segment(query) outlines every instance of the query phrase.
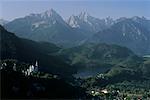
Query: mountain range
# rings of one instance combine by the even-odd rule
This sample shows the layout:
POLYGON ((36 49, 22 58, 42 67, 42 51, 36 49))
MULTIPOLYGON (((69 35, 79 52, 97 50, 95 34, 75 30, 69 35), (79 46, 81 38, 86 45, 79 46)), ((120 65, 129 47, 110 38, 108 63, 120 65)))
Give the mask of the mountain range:
POLYGON ((115 20, 109 17, 102 19, 96 18, 89 14, 85 12, 82 12, 78 15, 73 15, 68 19, 65 21, 57 12, 52 9, 49 10, 39 14, 31 14, 22 18, 18 18, 4 25, 4 26, 7 30, 16 34, 17 36, 37 41, 41 41, 52 42, 52 43, 66 47, 72 47, 77 46, 88 43, 102 43, 115 44, 127 47, 139 55, 145 55, 150 54, 150 20, 149 20, 144 17, 140 17, 136 16, 129 18, 123 17, 115 20))
POLYGON ((0 27, 0 34, 1 36, 0 40, 1 48, 3 48, 4 49, 0 49, 1 55, 0 54, 1 60, 8 59, 15 59, 22 62, 32 63, 38 60, 40 66, 39 70, 42 71, 50 73, 59 75, 64 78, 71 78, 73 74, 74 75, 78 77, 91 76, 96 75, 100 73, 104 73, 110 77, 118 77, 123 74, 124 78, 121 77, 121 79, 128 78, 127 74, 130 75, 134 75, 139 76, 139 74, 143 77, 149 77, 149 64, 150 64, 149 60, 144 59, 140 57, 135 54, 129 49, 125 47, 117 46, 119 45, 100 43, 90 43, 82 44, 82 45, 70 48, 61 48, 51 43, 43 42, 36 42, 31 40, 25 39, 18 37, 13 33, 10 32, 6 30, 1 26, 0 27))
POLYGON ((67 21, 67 22, 72 28, 77 29, 84 32, 85 34, 90 36, 95 33, 100 31, 109 27, 113 24, 113 19, 109 17, 108 17, 105 19, 101 19, 93 17, 86 12, 81 12, 78 16, 72 15, 67 21))
POLYGON ((137 17, 133 17, 131 18, 122 18, 118 19, 116 23, 114 24, 109 28, 101 31, 95 34, 90 38, 89 38, 88 42, 93 42, 97 43, 101 42, 102 43, 115 44, 127 47, 129 48, 137 54, 142 55, 150 54, 150 21, 143 17, 144 18, 137 17))
POLYGON ((16 33, 17 36, 30 39, 37 41, 41 41, 52 42, 56 44, 67 45, 72 45, 77 42, 82 40, 84 37, 83 35, 79 33, 74 31, 62 18, 59 14, 58 14, 52 9, 51 9, 39 14, 31 14, 27 16, 23 17, 25 18, 20 18, 16 19, 5 25, 6 29, 7 29, 12 32, 16 33))

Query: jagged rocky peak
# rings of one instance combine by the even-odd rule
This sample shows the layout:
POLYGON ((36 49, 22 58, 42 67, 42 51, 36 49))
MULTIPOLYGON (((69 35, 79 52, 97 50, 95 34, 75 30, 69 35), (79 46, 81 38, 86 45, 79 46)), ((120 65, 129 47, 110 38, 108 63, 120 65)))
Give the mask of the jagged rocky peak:
POLYGON ((109 17, 106 19, 101 19, 91 16, 89 13, 85 12, 81 12, 80 14, 75 16, 73 14, 67 21, 68 25, 69 25, 73 28, 80 28, 83 32, 83 30, 90 33, 94 33, 102 30, 109 27, 114 23, 113 19, 109 17))
POLYGON ((79 18, 82 20, 87 21, 88 19, 87 20, 88 16, 90 16, 89 13, 85 12, 81 12, 79 15, 79 18))
POLYGON ((126 20, 131 20, 137 22, 148 20, 146 18, 142 16, 143 17, 136 16, 132 16, 134 17, 127 17, 129 18, 125 17, 121 17, 115 21, 118 22, 126 20))
POLYGON ((44 12, 45 17, 46 16, 49 17, 53 16, 58 15, 56 11, 52 9, 50 9, 44 12))
POLYGON ((72 16, 71 15, 67 21, 69 21, 67 22, 74 21, 77 19, 77 16, 73 15, 72 16))
POLYGON ((147 20, 144 16, 138 17, 140 16, 133 16, 131 19, 135 20, 133 21, 142 20, 147 20))
POLYGON ((33 13, 28 16, 31 17, 38 18, 47 19, 51 18, 56 19, 62 19, 60 15, 54 10, 52 9, 50 9, 46 11, 41 13, 33 13))
POLYGON ((146 18, 142 16, 142 17, 135 16, 130 19, 132 20, 139 23, 144 21, 148 21, 147 20, 146 18))
POLYGON ((51 9, 50 9, 46 11, 42 13, 41 12, 41 17, 46 18, 52 17, 61 18, 61 17, 55 10, 51 9))
POLYGON ((103 20, 105 20, 105 24, 110 26, 111 25, 115 24, 114 23, 113 17, 112 19, 110 16, 107 17, 103 20))
POLYGON ((31 15, 35 17, 33 18, 37 20, 33 23, 31 24, 35 27, 33 28, 37 28, 42 25, 43 26, 44 24, 44 27, 48 27, 53 25, 57 23, 60 23, 66 25, 65 21, 63 19, 55 10, 51 9, 50 9, 46 11, 38 14, 33 14, 31 15))
POLYGON ((140 17, 136 16, 132 17, 133 21, 134 20, 142 19, 140 17))
POLYGON ((128 19, 129 18, 123 17, 118 18, 120 19, 116 19, 115 23, 117 23, 128 19))
POLYGON ((67 21, 68 24, 73 28, 79 28, 80 26, 78 24, 79 18, 77 16, 73 15, 72 16, 71 15, 67 21))

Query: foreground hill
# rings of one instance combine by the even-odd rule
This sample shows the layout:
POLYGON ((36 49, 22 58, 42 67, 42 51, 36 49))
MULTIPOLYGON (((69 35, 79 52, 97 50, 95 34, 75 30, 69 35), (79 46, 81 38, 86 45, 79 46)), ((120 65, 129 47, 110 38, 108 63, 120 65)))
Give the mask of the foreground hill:
POLYGON ((94 44, 90 43, 92 44, 86 44, 76 47, 75 47, 68 49, 60 50, 59 53, 62 57, 66 59, 66 62, 74 66, 78 69, 78 72, 80 72, 83 74, 84 71, 86 76, 87 73, 87 75, 91 73, 92 74, 103 73, 108 71, 114 67, 117 66, 122 66, 128 68, 134 68, 136 69, 142 61, 142 59, 134 54, 132 51, 124 47, 117 46, 117 45, 99 44, 94 44))
POLYGON ((43 78, 30 76, 25 76, 21 73, 13 71, 9 71, 1 70, 1 98, 4 99, 70 99, 89 98, 85 92, 85 90, 79 87, 75 86, 73 86, 65 82, 64 80, 58 79, 51 77, 48 78, 48 77, 43 78))
POLYGON ((1 46, 1 56, 0 54, 1 59, 16 59, 20 61, 27 62, 31 64, 35 63, 36 59, 38 61, 40 66, 40 70, 46 71, 51 73, 60 74, 63 76, 67 75, 71 75, 74 72, 68 64, 64 63, 65 62, 56 57, 50 55, 50 54, 55 52, 61 49, 53 44, 40 42, 40 43, 25 39, 19 38, 12 33, 11 33, 7 31, 1 26, 0 27, 0 32, 1 38, 0 42, 1 46))

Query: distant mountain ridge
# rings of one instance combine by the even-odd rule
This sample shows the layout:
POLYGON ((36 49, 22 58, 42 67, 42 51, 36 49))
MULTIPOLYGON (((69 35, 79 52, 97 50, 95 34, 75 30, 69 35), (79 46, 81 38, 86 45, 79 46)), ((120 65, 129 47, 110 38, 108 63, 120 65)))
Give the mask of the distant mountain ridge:
POLYGON ((121 18, 115 21, 118 21, 108 29, 104 30, 101 31, 92 36, 88 41, 88 42, 97 43, 101 42, 102 43, 117 44, 123 46, 125 46, 129 48, 135 52, 136 53, 141 55, 144 54, 150 54, 150 24, 150 20, 148 20, 144 18, 137 17, 134 17, 130 18, 121 18))
POLYGON ((108 17, 105 19, 101 19, 93 17, 86 12, 81 12, 80 14, 76 16, 74 15, 71 16, 67 21, 67 22, 72 28, 81 30, 82 31, 87 32, 86 34, 88 35, 87 33, 90 33, 92 36, 92 34, 107 28, 113 24, 113 19, 109 17, 108 17))
POLYGON ((141 17, 135 16, 130 18, 122 17, 118 19, 115 20, 110 17, 103 19, 96 18, 89 14, 85 12, 82 12, 78 15, 73 15, 66 21, 64 21, 62 17, 55 11, 51 9, 39 14, 31 14, 22 18, 18 18, 4 25, 4 26, 8 31, 13 32, 18 36, 21 37, 37 41, 44 41, 49 42, 65 47, 72 47, 91 42, 98 43, 102 43, 115 44, 127 47, 133 51, 137 54, 141 55, 145 55, 150 54, 150 20, 146 19, 145 17, 141 17))
POLYGON ((78 42, 83 39, 84 39, 84 35, 81 34, 76 32, 64 21, 60 15, 56 13, 57 12, 52 9, 49 10, 39 14, 31 14, 27 16, 23 17, 25 18, 20 18, 16 19, 5 25, 5 27, 8 31, 16 33, 16 35, 20 37, 27 38, 38 41, 41 41, 52 42, 56 44, 67 45, 71 45, 78 42))

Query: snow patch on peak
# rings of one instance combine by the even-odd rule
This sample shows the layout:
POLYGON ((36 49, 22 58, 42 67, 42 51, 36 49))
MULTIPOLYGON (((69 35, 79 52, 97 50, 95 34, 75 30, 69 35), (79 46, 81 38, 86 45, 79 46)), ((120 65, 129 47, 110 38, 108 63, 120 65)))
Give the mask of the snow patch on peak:
POLYGON ((141 33, 139 29, 137 31, 138 35, 141 35, 141 33))
POLYGON ((45 21, 42 21, 34 23, 31 25, 35 28, 37 28, 41 25, 47 23, 45 21))
POLYGON ((140 17, 136 16, 135 16, 131 18, 135 21, 136 21, 140 19, 140 17))
POLYGON ((91 16, 86 12, 81 12, 79 15, 79 17, 80 19, 85 21, 86 23, 88 21, 88 17, 91 16))
POLYGON ((44 13, 49 17, 53 15, 56 14, 58 14, 52 9, 48 10, 44 13))
POLYGON ((127 35, 126 34, 125 29, 125 25, 122 26, 123 36, 127 35))
POLYGON ((112 18, 109 16, 104 19, 103 20, 105 21, 106 25, 109 25, 110 26, 114 24, 114 22, 113 18, 112 18))
POLYGON ((78 24, 78 18, 75 16, 73 15, 69 18, 68 23, 72 28, 79 28, 81 26, 79 25, 78 24))
POLYGON ((61 18, 59 14, 55 11, 53 9, 49 9, 51 10, 48 10, 40 14, 41 17, 44 18, 51 18, 49 17, 57 18, 61 18))

